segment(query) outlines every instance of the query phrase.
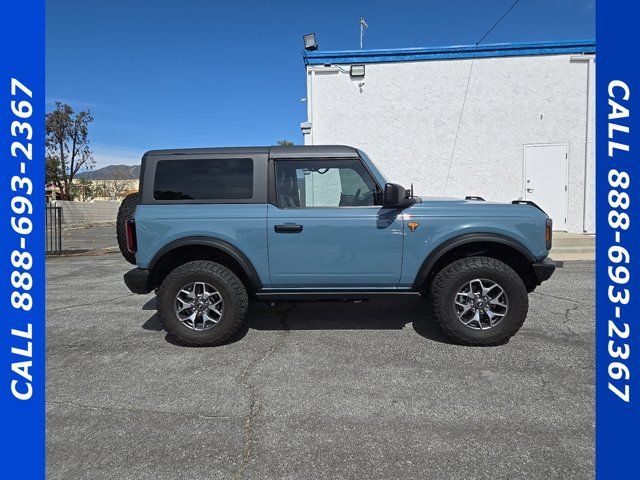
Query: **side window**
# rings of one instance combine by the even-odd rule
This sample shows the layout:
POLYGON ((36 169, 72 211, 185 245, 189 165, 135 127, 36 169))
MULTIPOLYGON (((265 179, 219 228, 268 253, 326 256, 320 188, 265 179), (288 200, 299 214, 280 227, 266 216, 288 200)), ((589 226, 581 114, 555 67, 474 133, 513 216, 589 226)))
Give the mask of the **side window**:
POLYGON ((249 158, 234 158, 232 159, 192 159, 162 160, 158 162, 156 166, 154 186, 154 199, 159 200, 227 200, 250 199, 253 195, 253 160, 249 158))
POLYGON ((275 165, 277 203, 280 208, 346 207, 379 205, 380 191, 371 175, 360 161, 356 159, 342 160, 276 160, 275 165))

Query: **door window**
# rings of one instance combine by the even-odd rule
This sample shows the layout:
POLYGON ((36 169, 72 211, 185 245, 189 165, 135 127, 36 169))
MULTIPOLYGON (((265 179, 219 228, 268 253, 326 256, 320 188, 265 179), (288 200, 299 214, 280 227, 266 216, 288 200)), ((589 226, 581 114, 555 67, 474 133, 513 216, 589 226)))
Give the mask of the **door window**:
POLYGON ((348 160, 278 160, 275 164, 276 187, 277 203, 280 208, 348 207, 380 205, 381 192, 371 175, 360 161, 355 159, 348 160))

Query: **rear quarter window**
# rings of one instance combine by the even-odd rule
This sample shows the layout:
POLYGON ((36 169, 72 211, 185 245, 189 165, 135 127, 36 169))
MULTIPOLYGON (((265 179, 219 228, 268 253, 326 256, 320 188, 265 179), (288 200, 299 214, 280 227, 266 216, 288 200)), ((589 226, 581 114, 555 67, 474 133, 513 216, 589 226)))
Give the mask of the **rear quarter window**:
POLYGON ((249 158, 235 158, 231 159, 204 159, 162 160, 157 162, 155 173, 153 197, 157 200, 229 200, 251 199, 253 195, 253 160, 249 158))

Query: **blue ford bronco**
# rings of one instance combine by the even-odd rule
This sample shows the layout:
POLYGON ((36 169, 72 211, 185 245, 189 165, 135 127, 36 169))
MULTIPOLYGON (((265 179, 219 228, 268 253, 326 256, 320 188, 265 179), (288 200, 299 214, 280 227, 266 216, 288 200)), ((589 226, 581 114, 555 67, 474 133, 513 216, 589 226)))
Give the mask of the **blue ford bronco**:
POLYGON ((227 342, 240 330, 246 318, 249 300, 369 299, 375 297, 426 295, 430 300, 433 317, 453 340, 467 345, 495 345, 507 341, 522 326, 528 311, 528 293, 554 273, 555 265, 548 257, 552 239, 552 221, 532 202, 492 203, 475 196, 462 199, 417 197, 399 185, 389 183, 363 151, 348 146, 295 146, 287 147, 219 148, 148 151, 143 157, 139 192, 124 199, 118 217, 117 231, 124 257, 138 266, 124 275, 125 284, 134 293, 144 294, 156 290, 159 316, 168 334, 182 344, 194 346, 216 345, 227 342))

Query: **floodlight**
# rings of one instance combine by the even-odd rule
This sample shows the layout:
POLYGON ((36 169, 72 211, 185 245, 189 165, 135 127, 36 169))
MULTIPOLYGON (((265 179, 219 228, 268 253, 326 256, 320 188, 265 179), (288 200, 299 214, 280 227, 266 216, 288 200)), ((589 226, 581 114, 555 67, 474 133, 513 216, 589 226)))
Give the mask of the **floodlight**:
POLYGON ((315 37, 315 33, 311 33, 303 36, 305 50, 309 51, 313 51, 318 49, 318 45, 315 37))
POLYGON ((355 77, 364 77, 365 75, 365 65, 352 65, 350 68, 350 76, 355 77))

